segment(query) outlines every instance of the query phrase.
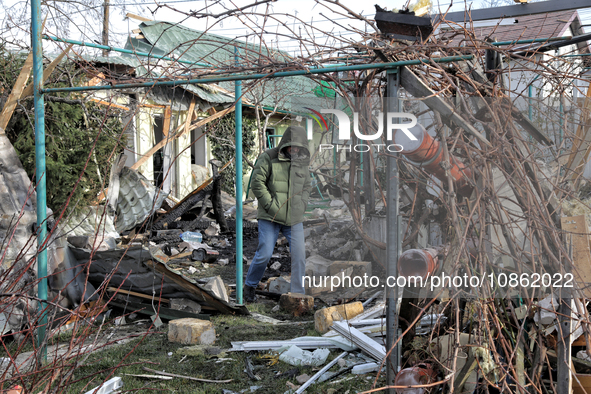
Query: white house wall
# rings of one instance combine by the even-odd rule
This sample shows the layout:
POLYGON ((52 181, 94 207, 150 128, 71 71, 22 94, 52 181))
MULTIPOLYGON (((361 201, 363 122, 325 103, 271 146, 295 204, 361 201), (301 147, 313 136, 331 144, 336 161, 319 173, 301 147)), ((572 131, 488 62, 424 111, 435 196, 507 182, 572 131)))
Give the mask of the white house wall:
MULTIPOLYGON (((178 155, 176 161, 176 184, 173 188, 173 194, 176 190, 175 196, 180 199, 181 199, 194 190, 193 179, 191 172, 191 133, 189 132, 176 139, 178 155)), ((178 124, 181 125, 185 123, 188 111, 178 112, 178 124)))
MULTIPOLYGON (((149 108, 141 107, 138 111, 136 118, 136 146, 138 150, 138 159, 143 154, 149 151, 154 145, 154 116, 157 112, 149 108)), ((153 181, 154 177, 154 169, 152 160, 148 160, 138 168, 138 171, 148 179, 153 181)))

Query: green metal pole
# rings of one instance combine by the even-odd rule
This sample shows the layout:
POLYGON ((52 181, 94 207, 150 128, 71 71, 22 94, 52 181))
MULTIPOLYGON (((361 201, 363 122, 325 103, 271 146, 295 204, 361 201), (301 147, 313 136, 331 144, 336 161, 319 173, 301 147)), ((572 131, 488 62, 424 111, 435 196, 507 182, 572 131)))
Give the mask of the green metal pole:
POLYGON ((226 76, 220 76, 192 79, 184 79, 165 81, 155 81, 139 83, 94 86, 72 87, 63 87, 43 89, 43 93, 48 93, 78 91, 91 91, 121 89, 144 87, 165 86, 178 86, 196 84, 215 83, 229 81, 238 81, 277 78, 296 76, 306 76, 320 74, 359 70, 382 69, 391 69, 411 65, 428 64, 432 62, 441 63, 447 63, 473 59, 474 55, 465 55, 463 56, 455 56, 436 58, 429 58, 409 60, 387 63, 375 63, 360 65, 327 67, 269 73, 251 74, 237 74, 226 76))
POLYGON ((31 36, 33 55, 33 70, 35 133, 35 146, 36 180, 37 184, 36 193, 36 206, 38 233, 37 269, 38 285, 38 296, 42 301, 39 306, 40 316, 37 332, 37 345, 40 349, 41 360, 46 361, 47 357, 45 342, 45 338, 47 322, 46 302, 48 294, 47 269, 47 251, 44 243, 47 236, 47 230, 46 219, 47 215, 46 206, 46 168, 45 153, 44 96, 42 92, 43 76, 43 60, 42 56, 43 50, 41 36, 42 31, 41 14, 41 0, 31 0, 32 27, 31 36))
MULTIPOLYGON (((235 134, 236 156, 235 162, 236 170, 236 260, 236 300, 238 304, 243 304, 243 210, 242 195, 243 191, 242 178, 242 101, 242 82, 238 79, 235 83, 235 96, 236 100, 235 111, 235 119, 236 127, 235 134)), ((238 48, 235 46, 235 61, 238 66, 238 48)))
POLYGON ((531 84, 528 87, 528 110, 529 120, 531 121, 533 117, 532 100, 532 96, 533 88, 531 84))
POLYGON ((43 35, 43 39, 49 40, 83 46, 117 52, 152 58, 165 60, 188 64, 206 67, 213 67, 211 64, 171 58, 169 57, 157 55, 149 53, 141 52, 109 46, 92 43, 84 42, 75 40, 65 39, 58 38, 53 36, 43 35))

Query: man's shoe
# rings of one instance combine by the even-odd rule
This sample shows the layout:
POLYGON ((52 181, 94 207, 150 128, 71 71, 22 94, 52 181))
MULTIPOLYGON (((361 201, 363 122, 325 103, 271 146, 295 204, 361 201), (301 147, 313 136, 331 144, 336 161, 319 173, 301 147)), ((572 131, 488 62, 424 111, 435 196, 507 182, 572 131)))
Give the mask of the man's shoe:
POLYGON ((253 303, 257 301, 256 293, 255 292, 256 288, 246 285, 245 285, 243 289, 243 297, 245 302, 249 303, 253 303))

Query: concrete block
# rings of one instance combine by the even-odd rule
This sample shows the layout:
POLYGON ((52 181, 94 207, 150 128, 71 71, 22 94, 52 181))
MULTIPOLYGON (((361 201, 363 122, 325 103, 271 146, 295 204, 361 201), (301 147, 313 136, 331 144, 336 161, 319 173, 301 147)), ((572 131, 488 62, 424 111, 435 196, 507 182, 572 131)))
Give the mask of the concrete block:
POLYGON ((302 294, 295 293, 291 293, 282 294, 279 303, 280 307, 291 313, 295 316, 301 316, 312 311, 314 306, 314 298, 310 296, 302 294))
POLYGON ((333 276, 337 274, 342 271, 344 271, 351 266, 353 269, 352 276, 358 276, 362 277, 366 274, 369 278, 372 274, 372 266, 371 262, 365 261, 335 261, 328 267, 329 275, 333 276))
POLYGON ((214 343, 216 336, 213 324, 209 321, 191 318, 186 318, 169 321, 168 339, 170 342, 179 343, 187 345, 201 344, 202 345, 210 345, 214 343))
POLYGON ((363 305, 360 301, 347 304, 343 304, 317 310, 314 316, 316 330, 321 333, 325 333, 329 331, 334 321, 347 320, 356 316, 363 312, 363 305))

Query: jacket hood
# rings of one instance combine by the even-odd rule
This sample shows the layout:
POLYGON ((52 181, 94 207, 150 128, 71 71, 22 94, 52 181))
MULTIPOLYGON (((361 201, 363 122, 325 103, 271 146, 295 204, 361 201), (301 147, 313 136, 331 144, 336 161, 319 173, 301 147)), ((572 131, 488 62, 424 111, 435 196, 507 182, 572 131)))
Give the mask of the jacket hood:
POLYGON ((289 126, 286 130, 283 136, 278 145, 278 148, 281 153, 283 153, 284 149, 290 146, 296 146, 301 148, 300 155, 304 155, 309 158, 310 157, 308 140, 306 131, 303 127, 299 126, 289 126))

